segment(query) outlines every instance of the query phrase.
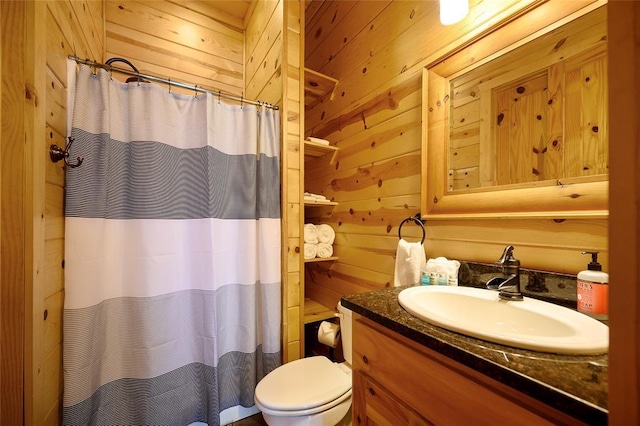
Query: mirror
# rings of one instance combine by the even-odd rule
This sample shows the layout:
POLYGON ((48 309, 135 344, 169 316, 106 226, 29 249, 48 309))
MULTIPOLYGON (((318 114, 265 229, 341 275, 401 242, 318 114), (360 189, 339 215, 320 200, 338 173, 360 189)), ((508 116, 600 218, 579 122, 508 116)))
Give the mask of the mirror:
POLYGON ((598 3, 573 11, 550 9, 546 3, 485 34, 464 48, 425 68, 423 75, 423 177, 422 199, 425 218, 518 215, 529 217, 606 216, 608 192, 608 112, 606 7, 598 3))

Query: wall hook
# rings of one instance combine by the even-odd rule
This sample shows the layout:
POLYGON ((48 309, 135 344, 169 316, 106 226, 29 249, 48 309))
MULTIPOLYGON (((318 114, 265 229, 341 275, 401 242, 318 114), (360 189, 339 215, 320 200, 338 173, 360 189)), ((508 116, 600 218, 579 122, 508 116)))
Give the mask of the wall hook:
POLYGON ((65 165, 71 168, 77 167, 81 165, 84 159, 83 157, 77 157, 77 163, 73 164, 69 163, 69 151, 74 140, 72 137, 67 137, 68 141, 64 149, 61 148, 55 144, 50 145, 50 156, 51 160, 55 163, 61 160, 64 160, 65 165))

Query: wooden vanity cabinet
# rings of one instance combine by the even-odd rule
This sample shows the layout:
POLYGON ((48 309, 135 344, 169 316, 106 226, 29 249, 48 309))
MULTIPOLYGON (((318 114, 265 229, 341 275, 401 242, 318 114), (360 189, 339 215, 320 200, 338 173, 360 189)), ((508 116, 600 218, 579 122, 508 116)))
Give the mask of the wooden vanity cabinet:
POLYGON ((353 314, 353 421, 354 426, 373 425, 527 425, 577 425, 583 423, 518 391, 427 348, 360 315, 353 314))

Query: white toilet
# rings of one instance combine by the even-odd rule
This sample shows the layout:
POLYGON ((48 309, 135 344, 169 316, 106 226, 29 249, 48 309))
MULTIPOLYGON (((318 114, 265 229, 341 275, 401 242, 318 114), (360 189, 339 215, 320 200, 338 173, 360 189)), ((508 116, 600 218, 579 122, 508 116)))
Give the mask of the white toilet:
POLYGON ((351 311, 338 304, 343 352, 346 362, 338 364, 321 355, 297 360, 278 367, 264 377, 256 387, 254 399, 257 408, 261 410, 264 419, 269 426, 344 426, 351 425, 352 382, 351 373, 352 349, 352 324, 351 311))

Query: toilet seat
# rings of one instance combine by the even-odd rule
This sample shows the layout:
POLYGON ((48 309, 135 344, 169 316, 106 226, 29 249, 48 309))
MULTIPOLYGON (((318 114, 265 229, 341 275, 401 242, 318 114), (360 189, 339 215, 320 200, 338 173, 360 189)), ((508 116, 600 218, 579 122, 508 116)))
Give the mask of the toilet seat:
POLYGON ((258 384, 255 391, 255 402, 259 409, 265 413, 281 416, 295 416, 315 414, 326 410, 341 403, 351 397, 351 390, 352 386, 351 377, 345 370, 322 355, 298 360, 278 367, 262 379, 258 384))

